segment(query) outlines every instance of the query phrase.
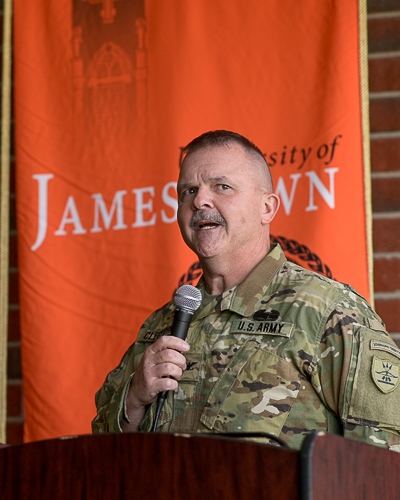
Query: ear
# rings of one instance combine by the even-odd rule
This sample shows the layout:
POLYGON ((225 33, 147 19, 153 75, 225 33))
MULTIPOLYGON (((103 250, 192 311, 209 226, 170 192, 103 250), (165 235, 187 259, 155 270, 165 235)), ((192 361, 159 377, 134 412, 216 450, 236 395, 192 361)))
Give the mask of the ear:
POLYGON ((263 225, 270 224, 274 218, 279 208, 280 204, 280 198, 274 193, 265 193, 263 197, 263 204, 262 223, 263 225))

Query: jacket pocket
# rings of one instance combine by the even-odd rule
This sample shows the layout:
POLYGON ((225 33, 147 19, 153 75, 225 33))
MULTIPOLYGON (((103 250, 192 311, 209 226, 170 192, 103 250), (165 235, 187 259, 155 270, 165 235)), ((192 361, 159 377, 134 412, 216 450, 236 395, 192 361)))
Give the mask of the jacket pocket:
POLYGON ((249 339, 237 352, 222 372, 211 392, 201 417, 201 422, 211 430, 222 432, 267 432, 279 435, 300 389, 299 372, 291 363, 260 347, 260 343, 253 339, 249 339))

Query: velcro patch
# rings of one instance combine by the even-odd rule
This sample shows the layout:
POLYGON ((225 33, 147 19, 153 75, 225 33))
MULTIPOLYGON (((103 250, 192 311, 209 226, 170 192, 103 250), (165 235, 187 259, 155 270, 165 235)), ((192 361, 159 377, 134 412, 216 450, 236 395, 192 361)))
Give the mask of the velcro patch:
POLYGON ((400 364, 394 363, 387 360, 383 360, 373 355, 371 369, 372 373, 372 377, 375 383, 380 390, 384 393, 389 393, 393 391, 398 387, 400 380, 400 364))
POLYGON ((235 333, 263 335, 277 335, 286 337, 290 337, 294 327, 294 324, 284 322, 274 321, 257 321, 249 319, 240 319, 233 322, 230 329, 230 333, 235 333))
POLYGON ((148 330, 142 337, 137 339, 136 342, 154 342, 159 338, 166 335, 170 335, 171 333, 171 327, 170 327, 165 328, 165 329, 157 331, 152 331, 148 330))
POLYGON ((388 352, 399 358, 400 358, 400 349, 399 349, 392 345, 381 341, 371 340, 370 347, 371 349, 375 349, 383 351, 388 352))

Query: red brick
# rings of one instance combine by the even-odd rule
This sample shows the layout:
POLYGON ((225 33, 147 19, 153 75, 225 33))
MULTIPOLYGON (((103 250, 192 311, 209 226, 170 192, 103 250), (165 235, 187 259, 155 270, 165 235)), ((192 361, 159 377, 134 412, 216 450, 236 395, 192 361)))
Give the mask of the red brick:
POLYGON ((368 0, 367 3, 368 13, 378 12, 393 11, 400 10, 400 5, 398 0, 368 0))
POLYGON ((400 50, 400 16, 398 17, 390 18, 373 18, 368 20, 368 42, 369 52, 380 52, 400 50))
MULTIPOLYGON (((9 189, 11 194, 14 194, 16 189, 15 174, 15 156, 10 152, 10 157, 11 155, 10 162, 10 178, 9 189)), ((13 139, 11 143, 12 145, 13 143, 13 139)))
POLYGON ((374 259, 374 279, 375 291, 395 291, 400 289, 400 259, 396 258, 381 258, 377 259, 374 259))
POLYGON ((16 198, 12 197, 10 199, 10 229, 16 229, 16 219, 17 221, 16 214, 16 204, 15 199, 16 198))
POLYGON ((395 219, 373 219, 373 247, 375 252, 400 252, 400 217, 395 219))
POLYGON ((7 379, 21 379, 22 375, 21 364, 21 357, 20 346, 9 346, 8 349, 7 375, 7 379))
POLYGON ((383 139, 371 139, 371 168, 373 172, 394 171, 399 170, 400 160, 400 138, 387 138, 383 139))
POLYGON ((7 422, 6 430, 7 434, 7 444, 14 445, 23 443, 23 423, 21 422, 7 422))
MULTIPOLYGON (((10 136, 11 134, 10 143, 10 153, 11 157, 15 159, 15 123, 14 108, 12 105, 11 110, 11 127, 10 136)), ((13 99, 14 93, 14 87, 12 87, 11 92, 11 101, 14 102, 14 97, 13 99)))
POLYGON ((12 267, 17 267, 18 265, 18 259, 17 236, 16 234, 12 234, 10 235, 9 244, 9 265, 12 267))
POLYGON ((390 179, 372 179, 372 204, 374 213, 375 212, 400 211, 400 178, 394 178, 390 179))
POLYGON ((392 299, 388 300, 375 300, 375 308, 377 312, 382 319, 385 323, 388 331, 391 332, 400 332, 400 313, 399 315, 400 307, 400 299, 392 299))
POLYGON ((15 193, 16 188, 15 177, 15 160, 13 156, 10 163, 10 191, 11 193, 15 193))
POLYGON ((12 304, 18 304, 19 302, 19 273, 17 272, 10 272, 9 275, 9 303, 12 304))
POLYGON ((22 384, 8 384, 7 389, 7 415, 15 417, 22 416, 22 384))
POLYGON ((400 57, 388 57, 390 58, 369 59, 369 85, 370 91, 379 91, 400 90, 400 57))
POLYGON ((400 130, 400 98, 383 98, 381 99, 370 99, 370 131, 383 131, 400 130))
POLYGON ((19 310, 10 309, 8 315, 8 340, 11 341, 20 341, 21 336, 20 335, 20 317, 19 310))

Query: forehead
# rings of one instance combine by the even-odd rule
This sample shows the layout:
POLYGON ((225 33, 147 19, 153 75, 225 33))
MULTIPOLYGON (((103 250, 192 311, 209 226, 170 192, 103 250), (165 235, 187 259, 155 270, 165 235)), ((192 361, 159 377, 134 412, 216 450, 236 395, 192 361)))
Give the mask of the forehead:
POLYGON ((183 179, 200 176, 208 176, 222 178, 230 177, 233 175, 248 175, 254 172, 257 168, 257 162, 240 145, 233 143, 229 143, 225 145, 202 148, 188 155, 184 160, 182 164, 179 177, 179 182, 183 179))

